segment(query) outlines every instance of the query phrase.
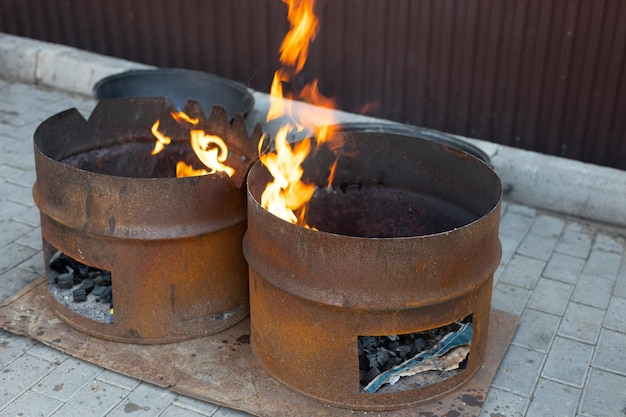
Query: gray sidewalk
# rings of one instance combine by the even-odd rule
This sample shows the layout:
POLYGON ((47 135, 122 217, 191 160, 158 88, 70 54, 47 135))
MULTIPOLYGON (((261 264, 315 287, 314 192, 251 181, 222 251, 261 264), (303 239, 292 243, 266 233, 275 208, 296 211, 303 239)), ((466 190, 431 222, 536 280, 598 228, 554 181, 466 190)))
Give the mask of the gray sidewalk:
MULTIPOLYGON (((520 326, 497 373, 484 405, 482 417, 541 416, 620 416, 626 414, 626 229, 531 207, 517 197, 516 204, 508 197, 503 205, 500 234, 503 248, 501 266, 497 269, 493 297, 493 307, 521 315, 520 326)), ((123 416, 242 416, 247 414, 184 397, 78 360, 26 338, 0 331, 0 416, 123 416)), ((31 189, 35 177, 32 144, 32 133, 43 119, 74 106, 87 116, 96 103, 92 98, 34 84, 8 81, 0 71, 0 285, 0 301, 44 274, 38 211, 32 200, 31 189)), ((569 178, 553 178, 551 184, 556 187, 569 178)), ((564 164, 563 160, 553 159, 554 164, 564 164)))

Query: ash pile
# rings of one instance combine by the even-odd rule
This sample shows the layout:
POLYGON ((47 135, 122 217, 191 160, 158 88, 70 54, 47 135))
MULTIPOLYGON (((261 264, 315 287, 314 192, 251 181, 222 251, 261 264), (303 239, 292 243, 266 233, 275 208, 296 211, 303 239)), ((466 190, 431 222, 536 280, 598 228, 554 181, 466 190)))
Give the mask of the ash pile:
POLYGON ((50 293, 62 304, 67 308, 90 319, 106 323, 113 323, 113 301, 111 272, 85 265, 58 251, 50 260, 48 269, 50 293))

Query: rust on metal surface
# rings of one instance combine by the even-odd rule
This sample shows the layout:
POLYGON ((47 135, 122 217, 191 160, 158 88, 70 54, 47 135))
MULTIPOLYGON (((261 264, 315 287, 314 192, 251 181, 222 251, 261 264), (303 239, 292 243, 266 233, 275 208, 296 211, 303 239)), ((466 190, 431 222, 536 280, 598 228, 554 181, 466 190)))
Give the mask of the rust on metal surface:
POLYGON ((305 176, 320 186, 307 211, 309 224, 323 231, 310 230, 281 220, 259 206, 260 195, 270 176, 261 164, 255 164, 248 176, 248 228, 244 241, 244 254, 250 266, 251 348, 260 364, 273 376, 298 392, 336 406, 367 410, 395 409, 431 401, 461 386, 480 369, 485 355, 493 275, 502 254, 498 233, 502 185, 495 173, 478 159, 443 145, 415 138, 377 133, 345 133, 344 138, 345 153, 339 159, 331 196, 324 190, 328 167, 334 162, 334 154, 320 150, 305 166, 305 176), (462 319, 473 314, 473 332, 467 369, 457 375, 437 383, 410 390, 388 393, 364 393, 359 390, 357 336, 405 334, 437 328, 462 319), (401 195, 412 204, 399 203, 389 195, 401 195), (360 199, 367 201, 357 211, 352 205, 360 199))
POLYGON ((75 109, 55 115, 40 125, 34 136, 36 171, 37 176, 33 191, 34 199, 41 212, 41 225, 46 269, 55 251, 60 251, 86 265, 111 271, 115 313, 113 324, 98 322, 70 310, 50 295, 50 302, 56 314, 73 327, 92 335, 118 341, 136 343, 166 343, 202 336, 220 331, 242 320, 248 314, 247 266, 241 250, 241 241, 246 228, 246 200, 244 182, 248 168, 254 160, 260 127, 249 138, 241 114, 230 124, 223 108, 216 106, 208 119, 196 101, 190 101, 185 109, 188 114, 201 120, 199 127, 210 133, 221 135, 231 149, 228 160, 240 173, 230 178, 225 173, 176 179, 174 165, 178 159, 192 159, 191 149, 185 151, 188 135, 178 134, 181 128, 168 115, 176 110, 165 98, 124 98, 99 103, 87 122, 75 109), (162 129, 169 129, 173 143, 155 157, 149 154, 155 142, 149 128, 156 119, 162 119, 162 129))

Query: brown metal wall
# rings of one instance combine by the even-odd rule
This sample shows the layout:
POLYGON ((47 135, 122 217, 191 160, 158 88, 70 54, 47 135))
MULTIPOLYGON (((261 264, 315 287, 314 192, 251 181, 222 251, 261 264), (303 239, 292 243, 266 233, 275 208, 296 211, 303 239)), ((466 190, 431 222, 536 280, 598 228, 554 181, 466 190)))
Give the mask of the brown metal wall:
MULTIPOLYGON (((619 0, 319 0, 318 9, 322 26, 299 84, 317 76, 323 93, 337 98, 341 108, 355 112, 367 107, 369 114, 542 152, 626 169, 626 2, 619 0)), ((278 67, 277 52, 287 28, 286 7, 280 0, 96 0, 0 0, 0 31, 63 44, 155 65, 200 69, 239 80, 256 89, 267 91, 274 70, 278 67)))

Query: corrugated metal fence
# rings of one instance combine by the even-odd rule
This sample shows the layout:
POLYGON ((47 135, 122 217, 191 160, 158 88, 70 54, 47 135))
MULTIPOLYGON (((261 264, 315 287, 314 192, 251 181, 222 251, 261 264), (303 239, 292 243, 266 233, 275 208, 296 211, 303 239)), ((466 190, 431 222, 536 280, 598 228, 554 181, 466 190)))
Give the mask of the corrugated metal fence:
MULTIPOLYGON (((319 0, 318 9, 322 26, 298 84, 318 77, 323 93, 336 98, 342 109, 359 112, 363 109, 377 116, 561 156, 626 169, 626 1, 617 0, 319 0)), ((90 0, 0 0, 0 31, 68 45, 154 65, 200 69, 241 81, 256 89, 267 91, 274 71, 278 66, 277 51, 288 28, 285 5, 280 0, 90 0)))

